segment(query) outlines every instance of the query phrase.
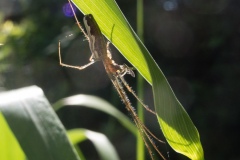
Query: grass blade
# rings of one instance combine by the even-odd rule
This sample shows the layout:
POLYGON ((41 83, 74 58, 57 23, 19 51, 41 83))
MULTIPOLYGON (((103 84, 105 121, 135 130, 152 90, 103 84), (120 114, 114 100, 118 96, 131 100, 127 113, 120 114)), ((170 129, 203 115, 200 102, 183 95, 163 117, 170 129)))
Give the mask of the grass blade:
POLYGON ((72 0, 77 7, 85 14, 92 14, 99 25, 103 33, 114 45, 123 55, 153 87, 153 93, 154 97, 155 107, 160 125, 166 139, 172 148, 176 151, 190 158, 191 159, 200 160, 204 159, 203 149, 202 148, 198 131, 197 130, 187 113, 181 104, 176 97, 169 84, 166 78, 143 44, 132 29, 125 18, 117 5, 114 0, 106 0, 102 1, 96 0, 72 0))
POLYGON ((119 111, 112 105, 106 101, 102 99, 95 96, 81 94, 79 95, 71 96, 58 101, 53 106, 55 110, 57 110, 64 106, 78 106, 87 107, 93 109, 99 110, 110 115, 114 117, 126 128, 135 135, 136 135, 136 128, 133 123, 129 120, 129 118, 119 111))
POLYGON ((106 136, 100 133, 99 133, 84 129, 74 129, 68 131, 68 135, 73 144, 75 144, 75 145, 80 142, 87 139, 91 141, 95 147, 98 153, 102 160, 119 160, 118 154, 117 153, 114 147, 107 138, 106 136))
POLYGON ((42 90, 36 86, 32 86, 17 90, 11 91, 4 93, 0 94, 0 109, 12 131, 15 135, 19 143, 25 154, 29 160, 41 160, 45 159, 50 160, 64 160, 68 159, 75 160, 79 160, 79 159, 73 147, 70 143, 67 137, 66 132, 63 126, 47 100, 43 94, 42 90))
POLYGON ((3 160, 25 160, 26 158, 23 151, 22 150, 19 144, 11 130, 8 125, 0 111, 0 143, 0 159, 3 160))

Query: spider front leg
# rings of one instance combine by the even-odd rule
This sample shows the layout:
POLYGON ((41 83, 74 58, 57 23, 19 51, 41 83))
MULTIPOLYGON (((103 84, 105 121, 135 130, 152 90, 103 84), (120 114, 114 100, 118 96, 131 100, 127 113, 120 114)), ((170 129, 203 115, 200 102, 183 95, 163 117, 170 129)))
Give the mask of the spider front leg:
POLYGON ((61 57, 61 45, 60 47, 61 43, 59 40, 59 47, 58 45, 59 55, 59 64, 62 66, 76 69, 81 70, 86 68, 96 62, 92 57, 91 55, 90 59, 90 62, 85 65, 81 66, 76 66, 63 63, 61 57))

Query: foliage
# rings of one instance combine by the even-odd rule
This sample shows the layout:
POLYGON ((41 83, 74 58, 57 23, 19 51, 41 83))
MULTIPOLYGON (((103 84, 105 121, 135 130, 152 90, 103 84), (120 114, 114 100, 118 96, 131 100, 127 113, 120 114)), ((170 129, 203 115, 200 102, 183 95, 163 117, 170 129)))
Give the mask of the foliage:
MULTIPOLYGON (((45 159, 59 160, 64 159, 79 160, 79 159, 68 139, 64 128, 55 113, 50 106, 41 89, 35 86, 29 87, 0 94, 0 116, 1 132, 0 139, 2 140, 0 147, 2 151, 0 155, 1 159, 10 160, 15 159, 22 160, 28 157, 28 159, 40 160, 45 159)), ((95 146, 102 160, 112 160, 110 159, 119 160, 118 156, 114 148, 105 135, 85 129, 68 130, 69 139, 78 151, 79 155, 84 159, 84 157, 80 149, 77 144, 87 139, 89 139, 95 146)), ((85 96, 77 100, 72 97, 58 102, 58 106, 66 102, 65 104, 79 104, 78 100, 82 101, 93 100, 94 97, 85 96)), ((113 106, 109 105, 107 109, 113 110, 117 113, 116 117, 125 124, 132 125, 126 117, 116 110, 113 106)), ((106 105, 106 102, 98 98, 95 98, 100 102, 106 105)), ((106 108, 106 106, 100 104, 100 107, 106 108)), ((105 109, 106 113, 110 111, 105 109)), ((112 112, 110 114, 114 115, 112 112)))
POLYGON ((160 126, 163 132, 166 139, 172 148, 178 152, 183 154, 192 159, 204 159, 203 152, 198 132, 188 115, 180 103, 177 99, 165 77, 162 72, 153 59, 145 47, 128 24, 125 18, 114 1, 113 0, 103 1, 86 1, 72 0, 79 8, 85 14, 93 14, 102 31, 105 35, 131 63, 143 76, 151 85, 152 83, 154 98, 155 106, 160 126))
MULTIPOLYGON (((239 37, 240 3, 236 0, 230 1, 224 0, 206 3, 202 1, 177 1, 164 0, 160 1, 144 1, 144 43, 153 57, 156 63, 160 66, 178 99, 183 105, 200 133, 206 159, 239 159, 238 145, 239 129, 239 92, 240 88, 238 84, 240 63, 239 52, 239 37), (227 152, 224 144, 230 146, 227 152)), ((70 64, 80 65, 89 60, 89 48, 87 43, 77 27, 74 19, 63 14, 62 7, 66 4, 67 0, 54 1, 50 0, 40 1, 1 1, 0 10, 1 17, 0 24, 0 92, 34 84, 41 87, 50 102, 54 102, 64 97, 81 93, 87 93, 102 97, 125 113, 123 105, 114 91, 104 72, 101 64, 97 64, 81 72, 60 67, 58 63, 58 40, 62 40, 62 50, 64 61, 70 64), (5 24, 12 24, 13 27, 5 28, 5 24)), ((74 107, 67 107, 56 112, 66 128, 86 128, 104 133, 116 147, 121 159, 127 159, 129 155, 135 155, 134 137, 113 119, 100 112, 88 111, 74 107), (131 146, 125 151, 126 145, 131 146)), ((136 14, 135 10, 136 1, 117 0, 118 5, 135 31, 136 14)), ((150 86, 145 83, 144 90, 144 102, 150 107, 154 106, 152 100, 150 86)), ((159 136, 159 127, 154 124, 156 120, 144 112, 148 127, 159 136)), ((162 150, 169 155, 171 159, 185 159, 166 145, 162 150)), ((127 63, 118 52, 112 47, 114 58, 118 64, 127 63)), ((126 77, 128 81, 135 90, 135 79, 126 77)), ((78 17, 81 22, 83 14, 77 11, 78 17)), ((134 99, 129 97, 135 107, 134 99)), ((89 158, 94 154, 89 153, 89 158)))

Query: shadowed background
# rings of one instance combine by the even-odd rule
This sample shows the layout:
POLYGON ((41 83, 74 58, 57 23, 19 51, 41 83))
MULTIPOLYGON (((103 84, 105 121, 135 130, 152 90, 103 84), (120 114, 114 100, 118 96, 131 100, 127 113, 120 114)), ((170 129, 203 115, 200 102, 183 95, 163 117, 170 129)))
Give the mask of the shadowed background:
MULTIPOLYGON (((240 88, 239 84, 240 74, 240 2, 236 0, 201 1, 197 0, 149 0, 144 2, 144 43, 168 79, 178 98, 189 114, 199 131, 206 159, 227 159, 231 160, 240 159, 240 155, 238 151, 239 133, 239 94, 240 88)), ((69 14, 65 15, 67 0, 57 1, 53 0, 31 1, 27 0, 19 1, 0 0, 0 90, 5 91, 35 84, 43 89, 49 101, 53 103, 61 98, 80 93, 100 96, 116 106, 119 110, 126 112, 124 106, 120 100, 105 72, 101 61, 82 71, 60 67, 58 60, 58 40, 62 41, 62 54, 64 62, 73 65, 82 65, 87 63, 90 56, 90 50, 87 42, 78 28, 74 19, 69 14)), ((134 137, 115 120, 105 114, 92 110, 67 107, 57 112, 62 121, 67 129, 76 128, 86 128, 106 134, 117 149, 122 159, 134 159, 134 137)), ((116 0, 131 25, 136 29, 136 1, 116 0)), ((172 151, 169 146, 158 144, 165 155, 169 152, 170 159, 187 159, 172 151)), ((150 114, 146 113, 148 127, 159 135, 159 131, 156 119, 150 114)), ((153 106, 151 87, 146 83, 144 101, 149 107, 153 106)), ((87 143, 83 145, 83 152, 93 159, 95 158, 93 154, 94 147, 87 143), (87 149, 90 145, 92 150, 87 149)), ((120 64, 128 62, 112 47, 114 60, 120 64)), ((128 76, 127 80, 136 91, 135 79, 128 76)), ((78 11, 76 11, 81 23, 83 15, 78 11)), ((130 100, 135 104, 135 100, 130 96, 130 100)))

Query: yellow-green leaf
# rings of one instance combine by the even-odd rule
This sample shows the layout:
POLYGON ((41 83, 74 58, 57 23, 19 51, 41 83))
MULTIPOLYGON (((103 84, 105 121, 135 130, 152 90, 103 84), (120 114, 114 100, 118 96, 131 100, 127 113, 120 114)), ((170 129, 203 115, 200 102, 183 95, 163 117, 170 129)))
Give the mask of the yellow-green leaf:
POLYGON ((157 114, 158 119, 163 133, 167 141, 174 150, 192 159, 196 160, 200 160, 204 159, 203 149, 202 148, 198 131, 183 107, 176 97, 164 75, 145 47, 130 26, 126 19, 122 13, 114 0, 72 0, 75 5, 85 14, 92 14, 96 20, 99 25, 102 32, 113 44, 122 54, 138 71, 153 87, 154 101, 155 107, 157 114))

